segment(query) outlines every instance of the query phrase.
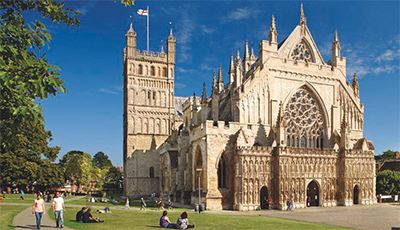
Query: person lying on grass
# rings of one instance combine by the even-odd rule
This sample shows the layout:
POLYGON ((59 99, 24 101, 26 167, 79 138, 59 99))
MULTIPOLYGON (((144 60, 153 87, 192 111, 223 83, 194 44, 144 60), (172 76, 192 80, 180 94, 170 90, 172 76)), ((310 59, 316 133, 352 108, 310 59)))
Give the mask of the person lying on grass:
POLYGON ((89 223, 104 222, 104 221, 97 218, 94 218, 91 214, 91 208, 89 208, 83 215, 83 223, 89 223))

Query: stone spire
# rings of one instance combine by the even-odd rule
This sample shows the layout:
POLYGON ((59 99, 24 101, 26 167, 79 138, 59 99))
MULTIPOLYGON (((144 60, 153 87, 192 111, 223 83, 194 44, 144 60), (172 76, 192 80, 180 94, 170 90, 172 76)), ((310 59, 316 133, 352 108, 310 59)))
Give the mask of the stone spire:
POLYGON ((242 83, 243 72, 242 69, 242 61, 240 57, 240 53, 241 52, 237 51, 237 56, 235 60, 235 75, 234 73, 235 78, 234 83, 235 81, 235 87, 239 87, 242 83))
POLYGON ((301 31, 300 31, 302 36, 306 35, 305 34, 306 23, 306 19, 304 15, 303 7, 303 3, 301 3, 300 19, 299 25, 301 26, 301 31))
POLYGON ((207 101, 206 86, 205 81, 203 84, 202 99, 202 103, 206 103, 207 101))
POLYGON ((358 81, 356 73, 354 73, 353 78, 352 84, 354 91, 355 94, 358 98, 359 96, 359 88, 358 81))
POLYGON ((303 7, 303 3, 301 3, 300 16, 300 20, 299 25, 305 25, 306 23, 306 19, 304 15, 303 7))
POLYGON ((130 23, 130 27, 128 31, 127 32, 126 36, 132 36, 136 37, 136 33, 133 29, 132 22, 130 23))
POLYGON ((172 27, 171 25, 170 30, 170 34, 168 38, 168 41, 175 42, 176 40, 177 39, 173 36, 172 27))
POLYGON ((271 24, 269 34, 269 40, 270 44, 273 43, 277 43, 277 32, 276 28, 275 19, 274 15, 272 15, 271 24))
POLYGON ((163 41, 162 39, 161 42, 161 52, 159 53, 164 54, 165 54, 163 44, 162 45, 163 41))
POLYGON ((170 34, 168 38, 167 39, 167 59, 168 63, 175 64, 176 46, 176 39, 173 35, 172 30, 172 25, 170 28, 170 34))
POLYGON ((251 51, 250 60, 254 60, 254 62, 257 58, 254 53, 253 44, 251 47, 251 51))
POLYGON ((243 60, 244 64, 244 73, 246 74, 250 69, 251 64, 250 63, 250 58, 249 51, 248 42, 246 39, 245 43, 244 56, 243 60))
POLYGON ((222 71, 222 66, 220 63, 219 67, 218 78, 218 89, 220 93, 224 88, 223 74, 222 71))
POLYGON ((286 122, 284 118, 283 108, 283 104, 284 103, 280 102, 276 126, 277 130, 276 131, 276 139, 277 145, 281 146, 285 146, 286 145, 285 138, 285 127, 287 126, 286 122))
POLYGON ((193 98, 192 113, 192 125, 197 126, 198 124, 197 106, 197 104, 196 95, 194 91, 193 93, 193 98))
POLYGON ((229 84, 232 85, 234 81, 234 71, 235 73, 234 66, 234 62, 233 53, 231 53, 230 61, 229 72, 228 71, 229 77, 229 84))
POLYGON ((213 77, 213 89, 217 88, 216 74, 214 70, 213 77))
POLYGON ((335 68, 338 64, 339 59, 340 61, 340 49, 341 49, 338 37, 337 30, 335 30, 334 37, 332 45, 332 50, 331 48, 332 54, 332 66, 335 66, 335 68))

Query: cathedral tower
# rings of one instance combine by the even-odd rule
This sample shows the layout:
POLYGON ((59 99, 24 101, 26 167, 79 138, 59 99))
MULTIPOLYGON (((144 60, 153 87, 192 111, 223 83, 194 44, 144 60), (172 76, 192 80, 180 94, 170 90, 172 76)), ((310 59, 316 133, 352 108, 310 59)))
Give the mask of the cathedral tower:
POLYGON ((136 34, 131 24, 126 36, 126 47, 124 51, 124 146, 124 183, 125 195, 136 195, 143 194, 136 185, 140 184, 141 191, 152 191, 148 188, 158 188, 158 180, 159 156, 152 151, 163 142, 168 137, 171 132, 172 122, 174 111, 174 77, 175 55, 175 46, 176 40, 172 33, 172 27, 170 30, 170 34, 167 40, 167 53, 164 52, 164 46, 161 47, 161 51, 157 53, 145 51, 136 50, 136 34))

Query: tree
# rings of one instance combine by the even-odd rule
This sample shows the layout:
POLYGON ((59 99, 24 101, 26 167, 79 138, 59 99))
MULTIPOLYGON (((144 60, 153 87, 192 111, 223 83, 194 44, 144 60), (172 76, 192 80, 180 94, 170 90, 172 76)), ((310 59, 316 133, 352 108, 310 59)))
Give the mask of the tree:
POLYGON ((52 164, 56 159, 60 149, 58 146, 52 147, 48 147, 49 143, 52 139, 52 135, 50 131, 46 131, 43 124, 29 120, 20 122, 16 122, 8 120, 1 125, 1 137, 3 145, 1 149, 0 162, 1 169, 0 174, 0 178, 2 186, 11 186, 12 184, 31 185, 36 181, 36 186, 47 187, 59 185, 64 183, 63 171, 59 169, 56 165, 52 164), (5 143, 7 143, 7 148, 4 148, 5 143))
POLYGON ((93 165, 99 167, 97 168, 103 169, 108 167, 112 167, 113 165, 111 161, 105 153, 101 151, 100 151, 94 155, 93 158, 93 165))
POLYGON ((106 174, 104 183, 103 188, 106 190, 117 190, 117 191, 122 189, 122 173, 114 166, 110 168, 106 174))
POLYGON ((377 173, 376 184, 376 194, 389 195, 398 195, 400 192, 400 172, 396 171, 386 170, 377 173))
POLYGON ((395 155, 395 152, 391 150, 386 150, 388 151, 383 152, 383 154, 377 155, 376 154, 375 159, 377 162, 381 162, 381 161, 394 159, 395 155))
POLYGON ((73 150, 75 151, 70 151, 66 154, 63 157, 60 161, 60 164, 64 167, 65 171, 65 177, 66 179, 74 182, 74 184, 79 185, 83 185, 87 187, 88 186, 91 179, 90 176, 91 172, 92 162, 91 155, 82 151, 77 151, 73 150))

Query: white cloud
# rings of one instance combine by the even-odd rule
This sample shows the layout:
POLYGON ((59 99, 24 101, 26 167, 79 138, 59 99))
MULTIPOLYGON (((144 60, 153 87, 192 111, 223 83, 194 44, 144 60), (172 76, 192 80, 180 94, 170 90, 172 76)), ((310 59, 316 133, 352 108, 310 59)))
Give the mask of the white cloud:
POLYGON ((207 34, 214 33, 215 29, 208 27, 204 25, 200 25, 200 27, 204 34, 205 33, 207 34))
POLYGON ((204 70, 209 71, 213 69, 208 65, 203 63, 200 67, 201 70, 204 70))
POLYGON ((108 94, 117 95, 119 95, 119 93, 108 89, 102 88, 100 88, 99 91, 100 92, 108 94))
POLYGON ((185 84, 179 83, 175 83, 175 87, 178 88, 184 88, 187 86, 185 84))
POLYGON ((253 15, 257 14, 261 11, 259 10, 250 9, 249 7, 245 7, 243 8, 238 8, 234 11, 230 12, 227 16, 227 19, 232 20, 239 20, 248 18, 253 15))
POLYGON ((391 61, 395 59, 396 58, 398 58, 398 54, 396 54, 393 50, 389 49, 387 50, 382 54, 378 56, 377 60, 378 62, 385 61, 391 61))

